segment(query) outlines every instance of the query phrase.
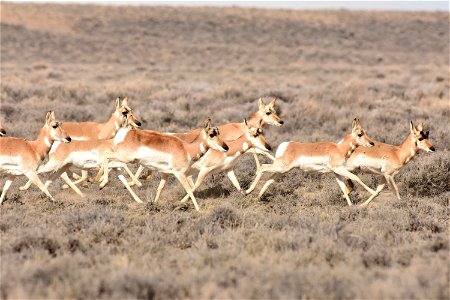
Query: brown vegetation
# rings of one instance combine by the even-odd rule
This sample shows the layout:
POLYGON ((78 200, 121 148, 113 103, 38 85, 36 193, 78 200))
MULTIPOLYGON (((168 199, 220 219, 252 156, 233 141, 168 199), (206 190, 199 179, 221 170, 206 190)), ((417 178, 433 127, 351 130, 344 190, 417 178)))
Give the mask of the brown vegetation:
MULTIPOLYGON (((273 148, 283 141, 337 141, 348 131, 355 116, 359 116, 371 138, 399 145, 408 133, 410 120, 425 122, 437 152, 420 154, 396 177, 402 200, 397 200, 391 193, 384 193, 365 208, 347 206, 333 177, 291 172, 269 190, 261 203, 237 193, 223 173, 210 177, 197 193, 202 212, 198 214, 191 205, 178 206, 185 190, 171 179, 158 204, 136 204, 116 179, 101 192, 95 185, 83 189, 88 199, 80 199, 71 191, 61 190, 57 182, 49 188, 57 202, 53 204, 35 188, 20 193, 18 187, 26 179, 15 181, 1 209, 1 257, 0 298, 7 298, 336 298, 449 298, 448 201, 449 197, 450 141, 448 134, 449 106, 448 13, 432 13, 261 10, 234 8, 117 7, 96 6, 11 4, 1 2, 1 123, 9 135, 33 138, 41 126, 46 111, 55 110, 59 118, 66 121, 107 120, 117 95, 128 95, 145 128, 166 131, 184 131, 198 126, 209 115, 216 124, 241 120, 256 110, 256 99, 262 95, 277 95, 285 126, 264 131, 273 148)), ((254 162, 252 156, 244 156, 235 173, 245 189, 254 177, 254 162)), ((157 177, 136 192, 148 200, 155 195, 157 177)), ((364 173, 361 179, 372 187, 381 179, 364 173)), ((367 196, 359 187, 353 199, 360 202, 367 196)))

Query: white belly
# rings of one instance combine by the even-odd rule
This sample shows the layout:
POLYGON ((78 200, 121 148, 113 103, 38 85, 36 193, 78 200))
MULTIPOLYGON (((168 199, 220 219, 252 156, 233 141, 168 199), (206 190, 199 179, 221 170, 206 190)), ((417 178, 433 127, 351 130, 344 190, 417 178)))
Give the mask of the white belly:
POLYGON ((142 165, 146 166, 146 167, 160 171, 168 171, 172 170, 173 166, 172 161, 172 154, 168 153, 157 151, 147 147, 140 147, 137 152, 136 156, 142 165))
POLYGON ((295 166, 299 168, 303 171, 309 173, 315 173, 319 172, 321 173, 325 173, 330 171, 329 162, 329 158, 328 156, 324 156, 308 157, 302 156, 297 159, 295 166))
POLYGON ((367 157, 364 155, 358 155, 357 157, 353 158, 348 162, 348 166, 352 169, 360 168, 363 171, 367 171, 377 173, 381 173, 386 167, 386 161, 384 160, 376 159, 367 157))
POLYGON ((95 168, 99 167, 102 163, 102 157, 99 151, 97 150, 93 150, 89 151, 78 152, 72 152, 70 155, 70 162, 75 166, 82 169, 88 169, 95 168))
POLYGON ((26 172, 25 171, 21 166, 22 165, 22 161, 20 156, 1 156, 0 159, 0 171, 7 174, 14 175, 22 175, 26 172))

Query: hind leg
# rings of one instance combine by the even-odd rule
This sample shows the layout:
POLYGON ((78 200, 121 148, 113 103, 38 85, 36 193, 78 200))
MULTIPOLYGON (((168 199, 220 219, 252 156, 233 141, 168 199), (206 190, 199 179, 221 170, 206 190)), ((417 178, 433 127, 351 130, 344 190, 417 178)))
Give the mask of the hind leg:
POLYGON ((42 182, 38 176, 34 171, 31 171, 24 174, 24 175, 44 193, 53 201, 55 201, 55 200, 49 192, 45 185, 42 182))
POLYGON ((8 177, 3 187, 3 189, 0 198, 0 203, 1 205, 4 199, 5 199, 6 193, 10 187, 12 182, 13 182, 14 178, 13 176, 8 176, 8 177))
POLYGON ((280 178, 282 174, 280 173, 274 173, 264 185, 262 189, 260 191, 258 195, 255 199, 255 200, 259 200, 265 192, 266 192, 270 185, 280 178))

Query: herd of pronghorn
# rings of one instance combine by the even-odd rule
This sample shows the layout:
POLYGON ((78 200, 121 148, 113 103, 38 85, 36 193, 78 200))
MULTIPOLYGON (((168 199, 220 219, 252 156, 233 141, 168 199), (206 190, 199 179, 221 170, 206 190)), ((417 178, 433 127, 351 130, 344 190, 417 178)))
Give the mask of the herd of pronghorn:
MULTIPOLYGON (((353 181, 358 183, 372 195, 361 205, 365 206, 382 191, 386 184, 380 184, 375 191, 363 183, 352 171, 358 169, 362 171, 383 175, 387 184, 400 200, 400 196, 394 177, 421 149, 430 152, 436 151, 428 139, 429 131, 424 132, 423 123, 415 126, 410 122, 410 132, 400 147, 370 140, 358 119, 354 119, 349 133, 338 143, 328 142, 306 143, 289 141, 280 144, 274 157, 270 153, 271 148, 264 137, 263 126, 268 125, 282 126, 283 122, 276 112, 274 99, 266 105, 260 97, 258 101, 258 110, 242 122, 225 124, 214 128, 209 117, 205 122, 203 127, 184 133, 164 133, 152 130, 140 130, 141 124, 134 114, 128 103, 128 97, 116 99, 114 112, 106 123, 86 122, 61 122, 57 120, 53 111, 46 113, 45 122, 36 140, 30 141, 16 137, 0 137, 0 172, 7 175, 0 199, 1 204, 15 176, 25 175, 29 180, 20 190, 28 189, 32 182, 53 201, 48 189, 49 184, 60 176, 80 197, 85 195, 78 189, 77 184, 87 184, 89 169, 99 169, 97 176, 88 180, 99 183, 101 189, 107 184, 110 171, 125 170, 132 179, 129 183, 121 173, 118 177, 136 201, 143 203, 130 186, 143 186, 139 179, 144 167, 161 173, 161 180, 156 192, 155 203, 158 199, 170 174, 175 175, 188 194, 180 201, 185 202, 190 198, 196 210, 200 210, 193 192, 201 186, 208 174, 224 171, 237 189, 242 190, 233 170, 237 163, 238 157, 250 150, 253 154, 256 162, 256 177, 251 186, 243 193, 247 194, 253 191, 264 173, 273 173, 258 194, 257 199, 261 197, 271 184, 283 174, 294 168, 310 173, 333 173, 348 205, 352 205, 349 195, 353 189, 353 181), (73 166, 83 171, 81 177, 73 173, 73 177, 78 180, 72 181, 67 174, 73 166), (272 164, 260 164, 257 154, 264 154, 272 160, 272 164), (139 163, 139 169, 134 175, 127 166, 131 163, 139 163), (53 172, 44 185, 38 174, 53 172), (197 177, 195 183, 191 177, 197 173, 197 177)), ((2 127, 0 131, 1 136, 7 135, 2 127)))

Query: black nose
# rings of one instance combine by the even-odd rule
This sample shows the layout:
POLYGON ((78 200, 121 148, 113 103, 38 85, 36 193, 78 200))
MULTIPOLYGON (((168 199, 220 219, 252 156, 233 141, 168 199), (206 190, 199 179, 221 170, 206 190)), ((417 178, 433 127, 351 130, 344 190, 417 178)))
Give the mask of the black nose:
POLYGON ((137 121, 136 124, 138 127, 141 127, 141 122, 137 121))
POLYGON ((280 120, 279 122, 282 126, 284 123, 284 121, 280 120))
POLYGON ((72 139, 69 137, 66 138, 68 142, 71 142, 72 139))
POLYGON ((223 148, 224 150, 228 151, 229 149, 230 148, 226 145, 224 145, 223 148))
POLYGON ((368 143, 372 146, 374 146, 374 143, 372 142, 368 143))
POLYGON ((434 152, 435 151, 435 147, 433 145, 431 148, 430 146, 430 150, 434 152))
POLYGON ((2 135, 6 135, 6 131, 2 129, 0 131, 1 136, 2 135))
POLYGON ((272 150, 271 146, 267 144, 266 146, 267 150, 271 151, 272 150))

